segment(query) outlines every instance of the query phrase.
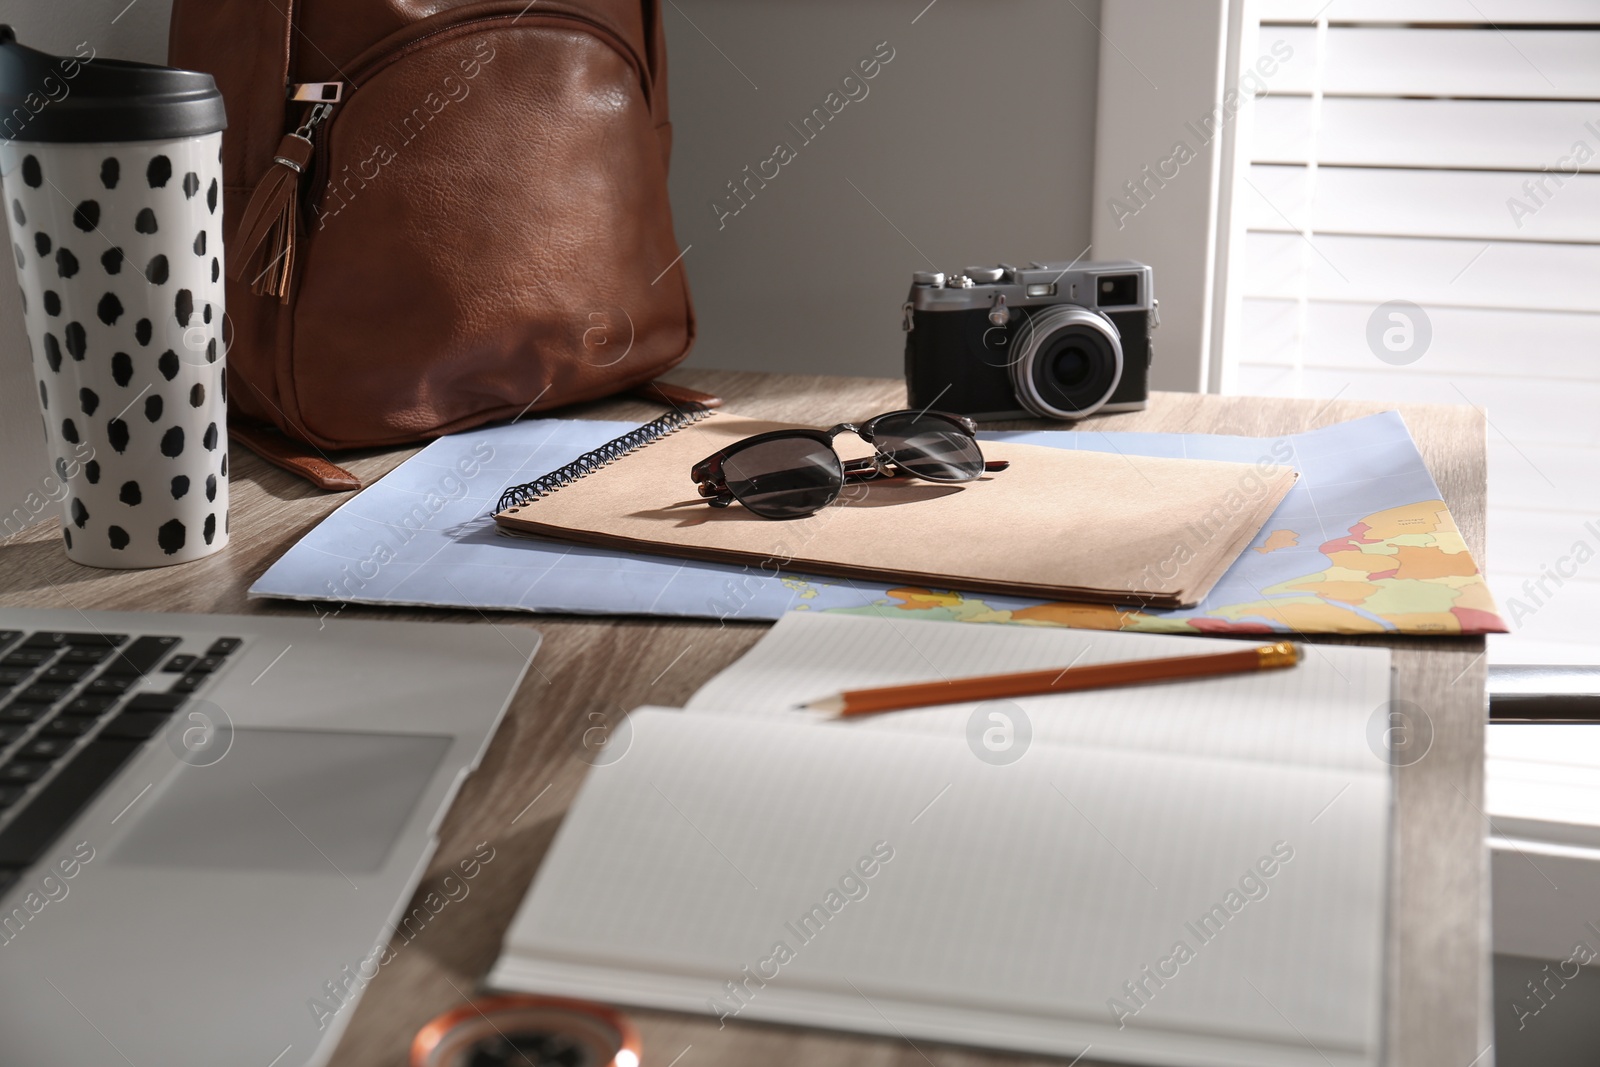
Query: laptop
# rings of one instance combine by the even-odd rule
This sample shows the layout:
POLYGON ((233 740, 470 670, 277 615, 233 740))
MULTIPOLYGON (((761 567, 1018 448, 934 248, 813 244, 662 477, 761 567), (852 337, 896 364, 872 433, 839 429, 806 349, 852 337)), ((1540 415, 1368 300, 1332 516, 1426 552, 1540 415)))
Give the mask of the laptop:
POLYGON ((302 1067, 327 1061, 428 863, 442 815, 467 774, 476 766, 539 644, 538 633, 523 627, 228 616, 0 609, 0 1064, 302 1067))

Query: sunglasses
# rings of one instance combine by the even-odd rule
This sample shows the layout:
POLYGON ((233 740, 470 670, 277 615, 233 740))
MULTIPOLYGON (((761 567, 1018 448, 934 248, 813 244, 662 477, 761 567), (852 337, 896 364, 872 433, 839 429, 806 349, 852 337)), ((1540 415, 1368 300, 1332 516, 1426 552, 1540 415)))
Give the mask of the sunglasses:
POLYGON ((907 476, 935 482, 961 483, 1007 467, 1006 461, 985 461, 977 441, 975 422, 964 416, 932 411, 896 411, 879 415, 861 425, 842 423, 827 429, 794 428, 759 434, 730 445, 694 465, 690 474, 711 506, 724 508, 736 500, 759 517, 790 520, 814 514, 836 501, 847 483, 881 477, 907 476), (850 431, 873 446, 873 457, 843 461, 833 446, 834 437, 850 431))

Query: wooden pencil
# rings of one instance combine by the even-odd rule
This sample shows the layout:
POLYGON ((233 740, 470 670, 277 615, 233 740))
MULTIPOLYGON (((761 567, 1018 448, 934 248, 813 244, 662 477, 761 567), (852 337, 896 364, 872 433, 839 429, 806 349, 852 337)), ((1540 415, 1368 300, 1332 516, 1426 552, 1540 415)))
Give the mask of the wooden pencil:
POLYGON ((1297 645, 1282 641, 1225 652, 1099 664, 854 690, 803 705, 799 708, 840 718, 942 704, 972 702, 1060 692, 1080 691, 1292 667, 1300 660, 1297 645))

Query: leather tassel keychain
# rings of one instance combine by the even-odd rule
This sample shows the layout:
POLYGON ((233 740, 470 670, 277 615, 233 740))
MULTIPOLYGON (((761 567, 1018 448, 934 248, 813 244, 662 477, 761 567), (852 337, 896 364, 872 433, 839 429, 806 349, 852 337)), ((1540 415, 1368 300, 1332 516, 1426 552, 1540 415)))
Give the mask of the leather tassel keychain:
POLYGON ((272 164, 257 186, 238 224, 229 275, 237 281, 249 276, 252 289, 256 294, 277 296, 282 303, 288 301, 300 224, 299 181, 314 152, 313 133, 331 110, 331 105, 321 104, 314 108, 303 126, 282 138, 272 164))

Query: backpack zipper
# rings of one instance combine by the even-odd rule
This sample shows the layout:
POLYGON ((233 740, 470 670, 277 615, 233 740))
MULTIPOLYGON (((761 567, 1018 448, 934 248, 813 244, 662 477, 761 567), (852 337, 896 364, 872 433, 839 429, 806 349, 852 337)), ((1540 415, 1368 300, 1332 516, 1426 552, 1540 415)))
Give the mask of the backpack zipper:
POLYGON ((644 75, 643 63, 632 47, 601 21, 584 12, 545 0, 534 15, 528 15, 526 7, 521 13, 510 15, 482 15, 431 31, 409 41, 373 60, 358 72, 363 77, 373 74, 437 37, 472 31, 486 23, 501 22, 515 23, 526 17, 533 21, 559 20, 579 23, 603 40, 626 59, 634 70, 642 90, 649 91, 644 75))
MULTIPOLYGON (((440 38, 478 32, 497 23, 516 23, 525 17, 527 9, 520 13, 485 15, 459 21, 412 38, 370 60, 340 82, 293 83, 287 88, 290 101, 318 101, 297 133, 313 143, 313 153, 301 195, 303 206, 321 201, 329 182, 324 145, 314 140, 316 129, 331 118, 335 105, 351 97, 367 79, 440 38)), ((582 12, 559 4, 545 2, 537 14, 529 16, 530 24, 554 21, 577 23, 609 46, 628 62, 648 102, 650 92, 642 60, 631 46, 598 20, 582 12)))
POLYGON ((327 121, 333 110, 334 105, 330 103, 316 103, 303 123, 295 132, 295 135, 315 144, 315 135, 317 128, 327 121))

